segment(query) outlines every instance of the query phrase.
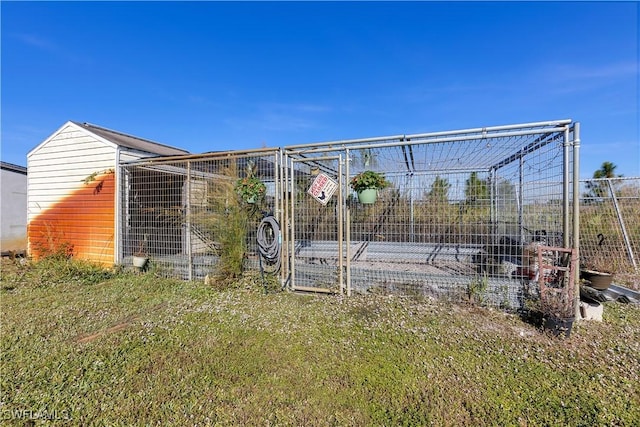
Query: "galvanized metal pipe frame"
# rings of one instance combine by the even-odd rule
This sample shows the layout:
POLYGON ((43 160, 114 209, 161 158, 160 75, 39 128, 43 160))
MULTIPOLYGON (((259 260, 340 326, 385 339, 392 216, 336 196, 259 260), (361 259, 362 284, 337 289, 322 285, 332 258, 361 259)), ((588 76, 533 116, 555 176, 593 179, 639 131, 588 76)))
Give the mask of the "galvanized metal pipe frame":
MULTIPOLYGON (((346 205, 344 201, 343 177, 342 173, 343 159, 341 155, 337 156, 328 156, 312 159, 315 161, 322 161, 331 160, 338 161, 338 167, 337 171, 338 179, 338 204, 339 208, 337 214, 338 231, 337 235, 338 253, 338 282, 340 289, 340 293, 344 293, 345 289, 344 272, 344 255, 343 251, 344 233, 344 223, 343 212, 346 205)), ((290 164, 288 169, 290 169, 290 214, 287 228, 289 232, 289 251, 290 281, 292 290, 304 290, 308 292, 309 288, 297 286, 295 282, 295 234, 296 230, 295 217, 295 184, 294 180, 295 176, 295 164, 308 162, 311 159, 299 158, 297 159, 290 159, 290 164)), ((316 289, 321 292, 328 292, 328 289, 316 289)), ((350 287, 347 285, 347 292, 350 296, 350 287)), ((349 254, 349 246, 347 242, 347 254, 349 254)), ((347 255, 348 260, 350 255, 347 255)))
MULTIPOLYGON (((573 139, 572 143, 573 147, 573 240, 573 244, 570 246, 574 249, 576 260, 576 271, 580 271, 580 253, 579 249, 580 245, 580 235, 579 231, 580 227, 580 208, 579 185, 579 175, 580 161, 579 156, 581 140, 580 139, 580 122, 573 123, 573 139)), ((579 318, 579 307, 580 289, 579 274, 577 274, 575 280, 576 291, 574 296, 576 300, 576 318, 579 318)), ((566 241, 564 246, 569 247, 568 241, 566 241)), ((565 180, 569 177, 565 176, 565 180)))
MULTIPOLYGON (((579 202, 577 184, 579 173, 579 152, 575 149, 579 147, 579 124, 568 125, 573 121, 567 119, 554 121, 470 129, 457 131, 429 133, 346 140, 289 146, 284 149, 288 156, 306 156, 310 159, 319 161, 324 158, 307 155, 341 151, 345 151, 346 160, 345 172, 347 183, 350 179, 350 150, 391 147, 402 145, 412 145, 463 141, 533 135, 542 135, 517 153, 499 162, 490 168, 490 183, 494 197, 497 183, 493 176, 496 170, 515 160, 519 160, 519 187, 518 202, 519 222, 522 236, 522 219, 524 177, 523 160, 525 155, 536 150, 553 141, 553 136, 562 133, 563 137, 563 246, 569 247, 570 212, 569 214, 571 173, 570 150, 574 146, 573 158, 574 208, 573 249, 577 251, 579 240, 579 202), (545 127, 541 129, 514 130, 514 129, 545 127), (574 141, 570 141, 570 130, 574 135, 574 141)), ((345 233, 347 256, 345 261, 347 294, 351 293, 350 218, 350 209, 347 204, 345 212, 345 233)), ((497 216, 497 202, 492 200, 490 204, 490 216, 493 224, 497 216)), ((579 299, 579 283, 576 278, 576 294, 579 299)))
POLYGON ((329 151, 348 147, 352 149, 368 148, 373 143, 377 143, 383 141, 390 141, 389 143, 377 144, 374 146, 379 147, 398 145, 398 142, 407 142, 408 144, 423 143, 425 139, 443 136, 451 136, 447 138, 428 140, 428 142, 437 142, 458 141, 481 138, 488 138, 516 136, 545 133, 564 130, 565 127, 573 121, 570 119, 563 119, 561 120, 534 122, 530 123, 496 126, 448 131, 432 132, 428 133, 395 135, 391 136, 368 138, 342 140, 292 145, 285 147, 286 151, 297 152, 312 152, 329 151), (500 132, 514 129, 531 128, 536 128, 538 127, 545 127, 546 129, 529 130, 525 131, 500 133, 500 132), (474 134, 479 134, 472 137, 454 137, 461 134, 465 135, 474 134), (328 146, 323 149, 318 146, 328 146), (363 143, 366 145, 354 145, 363 143))
POLYGON ((186 217, 185 219, 186 223, 186 228, 189 232, 186 233, 186 240, 188 259, 188 277, 190 281, 193 280, 193 273, 194 269, 193 260, 193 251, 191 237, 191 201, 192 200, 191 187, 192 180, 191 173, 191 162, 187 162, 187 190, 186 217))
MULTIPOLYGON (((352 259, 350 247, 351 247, 351 214, 350 205, 346 201, 346 187, 345 190, 345 223, 346 245, 346 266, 345 264, 346 272, 346 282, 347 296, 351 296, 352 290, 351 283, 351 259, 352 259)), ((350 149, 345 149, 345 171, 347 186, 347 189, 350 178, 350 164, 351 162, 350 149)))
MULTIPOLYGON (((555 135, 563 134, 563 245, 577 250, 579 246, 579 166, 580 126, 569 119, 428 133, 347 140, 286 146, 282 148, 269 148, 218 153, 211 153, 136 160, 125 165, 142 165, 153 168, 175 161, 187 161, 187 176, 191 177, 192 172, 190 162, 199 160, 237 158, 248 156, 273 155, 273 175, 275 196, 274 215, 282 225, 282 245, 287 248, 290 257, 284 256, 280 276, 283 285, 294 279, 295 265, 293 258, 295 251, 295 202, 293 198, 295 173, 294 163, 319 162, 326 160, 338 160, 338 169, 330 173, 338 173, 340 202, 338 224, 340 237, 339 252, 339 278, 341 291, 351 295, 351 256, 350 252, 351 212, 347 199, 348 183, 351 176, 351 154, 353 150, 455 142, 472 141, 481 139, 504 138, 539 135, 535 140, 512 155, 500 160, 488 169, 493 198, 497 187, 496 170, 514 161, 519 161, 519 179, 517 199, 518 219, 522 233, 524 185, 525 181, 523 159, 525 155, 556 140, 555 135), (570 198, 573 194, 573 215, 570 214, 570 198), (573 232, 569 233, 571 219, 573 219, 573 232), (342 152, 344 157, 340 154, 331 156, 327 154, 342 152), (346 244, 346 255, 343 251, 343 240, 346 244), (573 191, 569 190, 573 180, 573 191), (569 157, 573 148, 573 158, 569 157), (574 241, 569 241, 571 233, 574 241)), ((497 218, 498 201, 492 200, 490 206, 492 223, 497 218)), ((461 168, 458 172, 479 171, 472 168, 461 168)), ((189 277, 192 278, 193 265, 189 264, 189 277)), ((191 193, 189 177, 186 193, 191 193)))
POLYGON ((327 143, 328 146, 324 148, 308 149, 293 149, 289 146, 284 148, 289 155, 332 152, 342 150, 349 148, 352 150, 364 149, 373 147, 378 148, 393 147, 401 145, 413 145, 442 143, 471 141, 479 139, 491 139, 533 135, 543 135, 564 132, 566 126, 563 127, 543 129, 535 129, 524 131, 500 133, 501 134, 471 135, 459 137, 424 139, 417 139, 412 136, 407 136, 407 139, 372 145, 372 143, 351 146, 345 145, 334 145, 331 143, 327 143))

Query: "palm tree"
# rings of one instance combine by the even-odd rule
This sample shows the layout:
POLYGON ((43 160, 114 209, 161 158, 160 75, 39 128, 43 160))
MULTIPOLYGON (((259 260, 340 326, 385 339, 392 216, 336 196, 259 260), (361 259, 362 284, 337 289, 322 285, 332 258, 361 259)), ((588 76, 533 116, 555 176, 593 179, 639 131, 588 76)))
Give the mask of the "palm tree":
POLYGON ((599 199, 605 197, 608 185, 605 179, 619 178, 624 176, 622 174, 618 175, 615 174, 615 170, 618 166, 613 163, 608 161, 602 163, 600 168, 593 173, 593 177, 594 181, 588 181, 586 185, 589 192, 585 194, 585 198, 599 199))
POLYGON ((611 162, 607 161, 602 163, 601 168, 595 171, 592 177, 596 179, 603 178, 609 178, 622 177, 623 175, 615 176, 615 170, 618 166, 611 162))

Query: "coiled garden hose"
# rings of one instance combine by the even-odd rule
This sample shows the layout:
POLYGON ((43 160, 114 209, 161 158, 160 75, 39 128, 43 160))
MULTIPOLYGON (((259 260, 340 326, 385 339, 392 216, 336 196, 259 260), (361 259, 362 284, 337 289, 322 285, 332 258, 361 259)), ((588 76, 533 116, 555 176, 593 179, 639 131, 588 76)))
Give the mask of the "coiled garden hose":
POLYGON ((257 230, 257 240, 260 256, 260 262, 261 270, 264 272, 262 265, 262 260, 273 269, 273 273, 279 271, 281 266, 281 248, 282 244, 281 239, 280 225, 273 215, 266 215, 261 221, 257 230))

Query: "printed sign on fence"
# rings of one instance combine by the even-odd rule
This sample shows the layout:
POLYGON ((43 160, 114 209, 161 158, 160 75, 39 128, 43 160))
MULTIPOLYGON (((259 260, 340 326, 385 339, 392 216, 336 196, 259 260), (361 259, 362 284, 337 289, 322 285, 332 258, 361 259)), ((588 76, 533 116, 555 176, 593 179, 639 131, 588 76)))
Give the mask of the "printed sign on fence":
POLYGON ((326 205, 335 192, 338 186, 338 183, 324 173, 320 173, 314 180, 311 186, 308 190, 308 193, 318 201, 324 205, 326 205))

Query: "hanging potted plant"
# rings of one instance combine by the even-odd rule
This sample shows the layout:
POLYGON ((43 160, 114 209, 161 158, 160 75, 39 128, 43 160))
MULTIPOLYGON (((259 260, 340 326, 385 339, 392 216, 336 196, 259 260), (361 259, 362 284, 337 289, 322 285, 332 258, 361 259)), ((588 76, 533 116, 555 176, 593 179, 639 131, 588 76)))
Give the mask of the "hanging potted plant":
POLYGON ((251 204, 256 203, 264 197, 266 193, 266 185, 258 178, 252 175, 237 180, 235 188, 237 193, 244 202, 251 204))
POLYGON ((357 192, 359 201, 364 204, 371 204, 375 202, 377 198, 377 191, 389 186, 390 182, 385 179, 384 175, 370 170, 366 170, 354 176, 350 181, 351 188, 357 192))

